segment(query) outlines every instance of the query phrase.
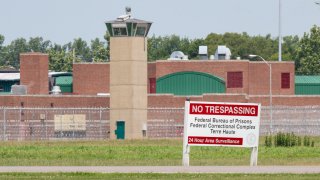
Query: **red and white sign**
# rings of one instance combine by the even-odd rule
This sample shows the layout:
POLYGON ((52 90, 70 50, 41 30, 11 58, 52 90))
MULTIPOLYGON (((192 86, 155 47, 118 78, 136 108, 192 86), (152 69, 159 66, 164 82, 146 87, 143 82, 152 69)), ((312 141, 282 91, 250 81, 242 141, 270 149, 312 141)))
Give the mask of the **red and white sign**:
POLYGON ((186 101, 186 106, 185 110, 186 116, 185 125, 188 145, 205 146, 221 146, 244 147, 258 147, 259 139, 260 114, 261 108, 260 104, 240 103, 229 103, 207 102, 186 101))

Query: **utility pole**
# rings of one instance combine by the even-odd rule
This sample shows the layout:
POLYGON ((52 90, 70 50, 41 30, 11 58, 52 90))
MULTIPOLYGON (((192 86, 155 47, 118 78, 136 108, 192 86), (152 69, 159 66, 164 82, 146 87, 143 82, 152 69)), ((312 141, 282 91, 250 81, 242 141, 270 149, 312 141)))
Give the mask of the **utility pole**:
POLYGON ((281 28, 282 24, 281 20, 282 22, 281 13, 281 0, 279 0, 279 26, 278 24, 279 28, 279 45, 278 60, 279 62, 282 61, 282 39, 281 28))

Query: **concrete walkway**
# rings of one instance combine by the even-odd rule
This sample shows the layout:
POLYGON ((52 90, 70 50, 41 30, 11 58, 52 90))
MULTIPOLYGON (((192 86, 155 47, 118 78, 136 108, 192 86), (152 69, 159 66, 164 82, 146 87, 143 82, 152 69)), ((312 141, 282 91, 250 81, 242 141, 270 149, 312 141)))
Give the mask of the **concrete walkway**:
POLYGON ((293 173, 297 174, 308 173, 320 173, 320 166, 259 166, 255 167, 243 166, 191 166, 187 167, 179 166, 0 166, 0 172, 39 172, 43 173, 54 172, 80 172, 103 173, 293 173))

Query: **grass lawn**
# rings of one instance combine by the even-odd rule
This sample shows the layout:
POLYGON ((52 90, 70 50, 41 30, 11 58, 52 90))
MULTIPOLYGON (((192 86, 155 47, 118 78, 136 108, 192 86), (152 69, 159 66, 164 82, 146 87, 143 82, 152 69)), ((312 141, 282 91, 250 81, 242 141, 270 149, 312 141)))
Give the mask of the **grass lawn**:
MULTIPOLYGON (((0 142, 0 166, 123 166, 161 166, 166 165, 168 166, 181 165, 182 157, 182 140, 171 140, 116 140, 94 141, 59 141, 37 142, 0 142)), ((260 143, 259 152, 258 165, 320 165, 320 137, 315 137, 315 147, 273 147, 269 148, 260 143)), ((195 166, 204 165, 220 166, 223 165, 249 165, 250 155, 250 149, 242 148, 214 147, 191 147, 190 164, 195 166)))
POLYGON ((62 180, 66 179, 67 180, 71 180, 76 179, 76 180, 99 179, 106 179, 110 180, 115 179, 145 180, 155 179, 160 180, 168 180, 166 179, 179 180, 191 179, 193 180, 197 179, 202 180, 220 179, 222 180, 226 179, 249 180, 270 180, 268 179, 279 180, 287 179, 294 180, 303 180, 320 179, 320 174, 161 174, 147 173, 137 174, 139 173, 131 174, 125 174, 113 173, 109 174, 95 173, 0 173, 0 179, 10 180, 23 179, 41 179, 62 180))

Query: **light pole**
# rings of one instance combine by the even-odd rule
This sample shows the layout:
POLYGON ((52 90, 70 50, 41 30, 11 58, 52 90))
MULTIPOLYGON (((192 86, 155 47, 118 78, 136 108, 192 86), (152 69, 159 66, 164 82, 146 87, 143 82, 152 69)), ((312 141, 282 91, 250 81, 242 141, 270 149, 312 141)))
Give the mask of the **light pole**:
POLYGON ((282 21, 281 14, 281 0, 279 0, 279 26, 278 24, 279 28, 279 41, 278 39, 279 43, 279 48, 278 57, 278 61, 282 61, 282 40, 281 25, 282 27, 281 19, 282 21))
POLYGON ((263 62, 267 64, 269 68, 269 99, 270 97, 269 101, 270 105, 269 103, 270 113, 270 134, 272 134, 273 130, 273 116, 272 99, 272 68, 271 64, 267 62, 264 58, 258 55, 255 55, 251 54, 250 53, 249 58, 253 58, 258 57, 263 60, 263 62))

